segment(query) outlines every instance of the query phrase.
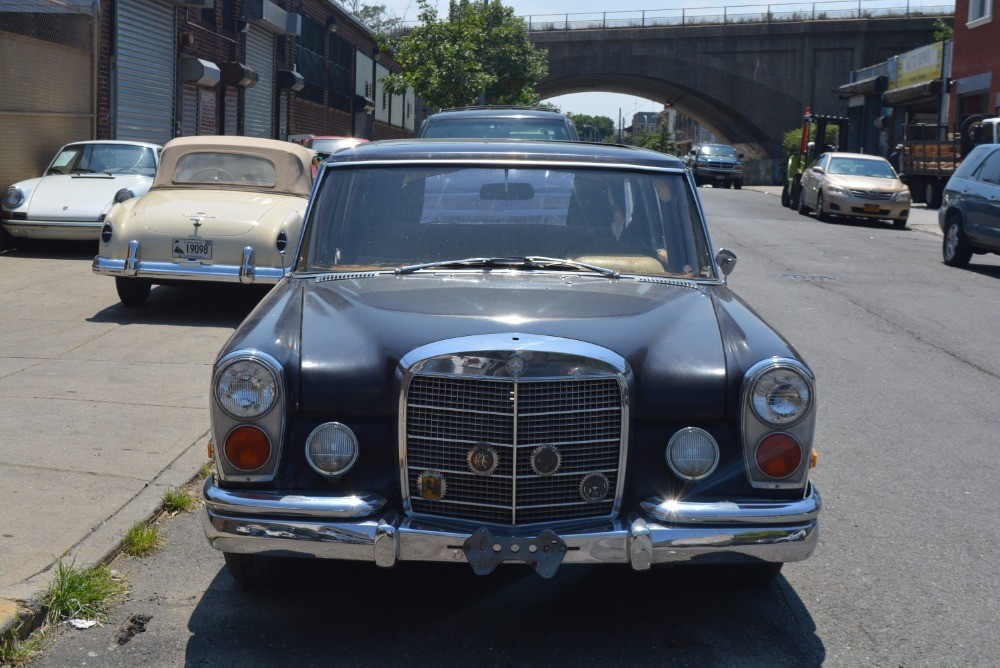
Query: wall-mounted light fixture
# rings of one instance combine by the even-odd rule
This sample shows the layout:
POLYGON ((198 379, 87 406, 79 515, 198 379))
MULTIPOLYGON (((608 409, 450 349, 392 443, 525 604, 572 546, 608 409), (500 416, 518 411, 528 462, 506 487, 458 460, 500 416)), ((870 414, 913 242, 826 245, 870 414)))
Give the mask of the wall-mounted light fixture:
POLYGON ((339 27, 340 23, 337 18, 333 17, 328 17, 326 24, 326 28, 328 33, 336 33, 339 27))
POLYGON ((236 23, 237 31, 240 33, 246 33, 248 29, 249 23, 246 19, 238 19, 236 23))

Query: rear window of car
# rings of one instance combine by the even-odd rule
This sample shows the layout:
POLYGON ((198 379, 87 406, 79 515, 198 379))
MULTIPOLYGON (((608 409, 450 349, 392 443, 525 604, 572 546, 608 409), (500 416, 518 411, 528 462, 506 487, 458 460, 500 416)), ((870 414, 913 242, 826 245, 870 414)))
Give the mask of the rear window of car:
POLYGON ((178 159, 172 181, 178 184, 226 184, 265 187, 274 187, 276 179, 274 163, 260 156, 213 152, 200 152, 185 155, 178 159))
POLYGON ((484 138, 507 139, 557 140, 571 140, 570 136, 564 120, 557 118, 550 119, 528 118, 478 119, 441 118, 437 119, 429 119, 421 135, 424 138, 484 138))
POLYGON ((402 167, 353 167, 327 170, 315 197, 297 270, 306 271, 377 269, 471 257, 521 258, 531 256, 570 258, 619 269, 624 273, 707 278, 713 275, 710 251, 692 194, 682 173, 534 166, 520 168, 477 166, 412 166, 402 167))

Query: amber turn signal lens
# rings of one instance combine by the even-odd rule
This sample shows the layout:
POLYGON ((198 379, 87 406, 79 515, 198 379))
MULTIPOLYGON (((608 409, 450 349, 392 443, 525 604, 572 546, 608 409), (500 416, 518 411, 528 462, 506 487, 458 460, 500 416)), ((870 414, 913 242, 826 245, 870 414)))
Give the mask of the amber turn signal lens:
POLYGON ((243 471, 252 471, 258 469, 264 465, 270 456, 271 445, 267 436, 259 427, 244 425, 235 429, 227 436, 224 448, 225 456, 234 467, 243 471))
POLYGON ((760 470, 769 477, 778 479, 788 477, 798 469, 802 458, 801 448, 797 441, 790 435, 782 433, 773 433, 762 439, 756 448, 756 463, 760 470))

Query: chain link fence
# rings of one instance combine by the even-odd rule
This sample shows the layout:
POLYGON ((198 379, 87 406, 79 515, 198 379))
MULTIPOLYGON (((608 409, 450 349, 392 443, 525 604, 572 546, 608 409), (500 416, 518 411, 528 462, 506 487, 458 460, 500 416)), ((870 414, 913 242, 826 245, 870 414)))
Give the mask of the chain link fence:
POLYGON ((40 175, 58 149, 67 142, 90 139, 95 136, 96 52, 98 24, 98 0, 0 0, 0 91, 0 190, 17 181, 40 175))

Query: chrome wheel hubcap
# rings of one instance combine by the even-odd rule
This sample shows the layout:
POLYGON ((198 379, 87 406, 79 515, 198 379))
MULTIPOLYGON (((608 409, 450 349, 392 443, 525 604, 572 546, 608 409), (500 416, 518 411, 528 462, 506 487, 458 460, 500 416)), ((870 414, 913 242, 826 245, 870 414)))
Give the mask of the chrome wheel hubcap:
POLYGON ((953 258, 956 251, 958 240, 958 228, 957 224, 952 224, 948 229, 946 238, 945 251, 946 257, 949 259, 953 258))

